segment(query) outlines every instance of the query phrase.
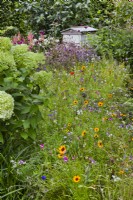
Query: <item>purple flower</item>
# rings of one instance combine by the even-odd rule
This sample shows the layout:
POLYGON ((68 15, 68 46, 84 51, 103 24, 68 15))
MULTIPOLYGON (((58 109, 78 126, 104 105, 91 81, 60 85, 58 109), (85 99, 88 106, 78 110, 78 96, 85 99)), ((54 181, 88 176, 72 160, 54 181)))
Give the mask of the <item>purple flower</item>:
POLYGON ((41 35, 44 35, 44 31, 39 31, 40 36, 41 35))
POLYGON ((96 161, 92 158, 89 158, 89 161, 93 164, 95 164, 96 161))
POLYGON ((44 148, 44 144, 41 144, 39 145, 42 150, 44 148))
POLYGON ((18 163, 21 165, 26 164, 26 162, 22 160, 21 159, 18 163))
POLYGON ((63 157, 64 162, 68 162, 68 157, 66 156, 63 157))
POLYGON ((46 176, 43 175, 41 178, 43 179, 41 180, 46 180, 46 176))

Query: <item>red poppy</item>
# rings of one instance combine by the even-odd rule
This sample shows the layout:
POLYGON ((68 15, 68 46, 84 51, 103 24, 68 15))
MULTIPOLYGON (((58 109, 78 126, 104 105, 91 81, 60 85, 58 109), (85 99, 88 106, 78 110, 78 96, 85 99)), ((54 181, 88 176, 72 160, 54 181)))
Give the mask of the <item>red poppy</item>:
POLYGON ((70 71, 70 75, 74 75, 74 74, 73 70, 71 73, 70 71))

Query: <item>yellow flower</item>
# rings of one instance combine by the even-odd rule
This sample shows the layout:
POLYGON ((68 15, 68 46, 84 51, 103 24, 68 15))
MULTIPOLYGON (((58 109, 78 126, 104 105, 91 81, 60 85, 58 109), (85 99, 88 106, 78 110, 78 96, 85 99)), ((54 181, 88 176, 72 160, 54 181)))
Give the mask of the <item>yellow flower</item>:
POLYGON ((103 144, 101 140, 99 140, 98 143, 98 147, 101 148, 103 147, 103 144))
POLYGON ((99 128, 94 128, 95 133, 96 132, 99 132, 99 128))
POLYGON ((82 66, 81 69, 83 72, 86 68, 86 66, 82 66))
POLYGON ((86 130, 82 131, 82 133, 83 138, 86 134, 86 130))
POLYGON ((83 91, 81 92, 85 91, 85 88, 80 88, 80 91, 83 91))
POLYGON ((69 131, 69 129, 66 129, 65 132, 68 133, 69 131))
POLYGON ((112 117, 116 117, 117 115, 118 114, 112 113, 112 117))
POLYGON ((103 106, 103 102, 98 102, 98 106, 100 107, 103 106))
POLYGON ((63 158, 63 154, 58 154, 58 158, 63 158))
POLYGON ((98 138, 100 136, 98 134, 94 134, 94 138, 98 138))
POLYGON ((103 116, 102 121, 105 121, 109 118, 105 117, 104 117, 103 116))
POLYGON ((66 153, 66 148, 63 144, 63 146, 60 146, 59 149, 59 153, 62 155, 66 153))
POLYGON ((108 98, 112 98, 113 95, 112 94, 108 94, 108 98))
POLYGON ((78 183, 80 180, 81 179, 80 176, 74 176, 73 178, 73 182, 78 183))
POLYGON ((68 123, 68 127, 71 127, 71 123, 68 123))
POLYGON ((121 175, 125 173, 124 170, 120 170, 119 173, 120 175, 121 173, 121 175))
POLYGON ((88 100, 85 100, 84 103, 86 105, 88 105, 88 100))
POLYGON ((73 102, 74 105, 77 105, 78 103, 77 99, 76 101, 75 99, 73 102))
POLYGON ((120 116, 126 116, 126 114, 122 114, 121 112, 120 116))

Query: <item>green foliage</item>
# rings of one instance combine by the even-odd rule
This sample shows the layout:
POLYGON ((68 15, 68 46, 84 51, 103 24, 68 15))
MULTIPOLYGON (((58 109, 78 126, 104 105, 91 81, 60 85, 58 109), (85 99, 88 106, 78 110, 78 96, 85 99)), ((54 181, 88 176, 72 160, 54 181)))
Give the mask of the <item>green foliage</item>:
POLYGON ((115 12, 115 5, 113 0, 99 0, 101 1, 90 0, 90 15, 91 13, 90 19, 90 23, 95 27, 102 28, 100 27, 108 26, 110 25, 114 16, 113 17, 113 12, 115 12))
POLYGON ((112 54, 115 59, 121 62, 125 62, 125 63, 130 65, 132 71, 133 61, 133 30, 131 29, 118 29, 114 28, 110 29, 106 28, 104 28, 100 30, 95 38, 95 40, 92 40, 92 43, 95 48, 100 55, 106 55, 108 56, 112 54))
POLYGON ((11 39, 7 37, 3 38, 5 37, 0 37, 0 50, 3 51, 10 51, 12 44, 10 40, 11 39))
POLYGON ((132 2, 126 0, 123 0, 115 2, 115 6, 116 6, 114 11, 113 12, 113 16, 112 25, 118 28, 131 28, 133 25, 133 14, 132 16, 133 11, 133 7, 132 2))
POLYGON ((35 70, 35 68, 38 68, 38 64, 41 62, 43 64, 42 60, 44 60, 44 56, 43 53, 41 54, 28 51, 28 45, 24 44, 20 45, 13 46, 11 50, 14 57, 15 63, 16 61, 17 68, 21 68, 31 71, 35 70))
POLYGON ((6 26, 12 25, 18 28, 22 33, 32 29, 32 30, 37 32, 40 30, 45 30, 46 34, 51 34, 54 36, 60 35, 60 31, 73 25, 88 25, 100 27, 102 26, 109 25, 112 18, 112 11, 115 9, 113 1, 111 0, 110 1, 104 0, 98 2, 91 0, 92 1, 84 0, 72 0, 74 1, 69 0, 65 1, 65 0, 60 1, 60 0, 56 1, 52 0, 47 1, 43 0, 39 0, 21 1, 5 2, 2 0, 2 3, 5 17, 2 21, 2 28, 6 23, 6 26), (7 14, 7 7, 10 10, 7 14))
POLYGON ((7 26, 4 30, 0 30, 0 36, 6 37, 10 37, 13 36, 18 33, 19 30, 15 27, 11 26, 7 26))
POLYGON ((10 68, 12 68, 12 70, 15 66, 15 62, 13 56, 14 55, 12 55, 8 52, 6 52, 0 51, 0 72, 1 72, 10 68))
POLYGON ((44 89, 45 91, 47 88, 47 86, 52 77, 52 73, 51 72, 47 73, 46 71, 42 71, 34 73, 32 79, 33 77, 33 82, 39 86, 39 87, 44 89))
MULTIPOLYGON (((9 38, 0 38, 0 46, 3 51, 1 49, 0 60, 0 72, 1 70, 0 79, 0 89, 6 92, 12 96, 14 100, 14 112, 13 116, 9 120, 0 123, 0 127, 5 127, 0 129, 6 142, 7 138, 12 135, 16 139, 17 134, 21 135, 25 139, 29 138, 35 139, 37 133, 38 127, 38 123, 41 119, 41 115, 39 105, 43 104, 45 94, 40 96, 39 93, 40 89, 36 88, 37 84, 31 80, 31 76, 35 73, 37 68, 43 64, 44 64, 44 58, 43 54, 30 52, 27 45, 20 45, 12 46, 9 38)), ((48 74, 45 72, 44 76, 48 74)))

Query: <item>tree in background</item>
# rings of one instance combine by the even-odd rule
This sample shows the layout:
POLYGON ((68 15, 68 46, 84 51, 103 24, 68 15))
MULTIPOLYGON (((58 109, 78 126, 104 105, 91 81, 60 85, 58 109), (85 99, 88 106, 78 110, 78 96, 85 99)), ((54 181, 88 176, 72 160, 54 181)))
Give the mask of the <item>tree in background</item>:
POLYGON ((11 25, 19 28, 21 32, 27 32, 28 30, 32 30, 36 32, 40 30, 45 30, 46 34, 52 34, 55 36, 59 36, 61 30, 69 27, 73 25, 88 25, 96 27, 101 27, 109 24, 112 18, 112 12, 114 9, 114 4, 112 0, 108 1, 106 0, 102 0, 97 3, 96 1, 92 0, 72 0, 74 1, 68 0, 34 0, 20 1, 22 0, 16 1, 17 0, 12 1, 8 1, 2 0, 0 10, 2 18, 2 27, 11 25))

